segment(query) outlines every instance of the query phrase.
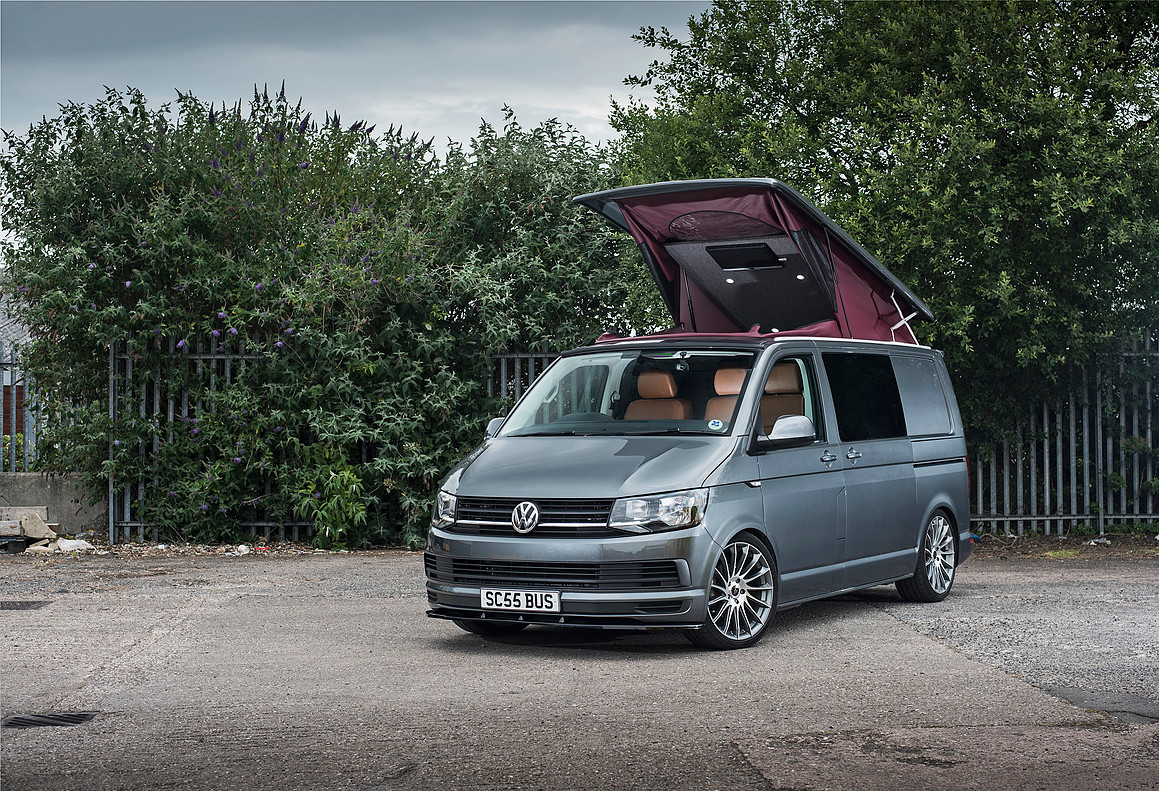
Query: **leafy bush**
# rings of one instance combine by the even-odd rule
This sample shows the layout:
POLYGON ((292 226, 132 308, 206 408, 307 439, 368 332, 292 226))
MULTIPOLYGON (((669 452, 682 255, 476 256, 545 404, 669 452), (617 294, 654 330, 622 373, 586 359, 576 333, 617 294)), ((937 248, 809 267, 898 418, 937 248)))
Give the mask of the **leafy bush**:
POLYGON ((139 92, 111 92, 100 104, 69 105, 22 136, 9 135, 2 156, 3 206, 9 229, 0 286, 34 334, 26 365, 48 392, 42 408, 71 417, 48 428, 49 468, 78 468, 94 497, 103 494, 111 473, 120 489, 131 491, 141 517, 175 537, 227 540, 260 513, 275 521, 310 520, 321 543, 418 543, 424 538, 432 491, 440 476, 480 438, 483 425, 501 407, 484 392, 492 354, 546 338, 563 345, 589 340, 607 325, 629 328, 636 321, 624 305, 642 305, 642 270, 618 264, 623 241, 568 204, 571 195, 607 186, 614 175, 600 151, 555 121, 525 132, 510 116, 502 134, 485 125, 469 148, 458 146, 441 162, 427 144, 394 128, 377 136, 361 122, 343 126, 336 114, 317 124, 284 96, 256 92, 248 110, 207 105, 188 94, 153 110, 139 92), (119 342, 132 359, 133 376, 121 386, 121 419, 113 426, 107 413, 109 348, 119 342), (239 355, 228 387, 211 387, 196 350, 239 355), (175 416, 137 411, 142 391, 163 400, 185 390, 191 407, 175 416))

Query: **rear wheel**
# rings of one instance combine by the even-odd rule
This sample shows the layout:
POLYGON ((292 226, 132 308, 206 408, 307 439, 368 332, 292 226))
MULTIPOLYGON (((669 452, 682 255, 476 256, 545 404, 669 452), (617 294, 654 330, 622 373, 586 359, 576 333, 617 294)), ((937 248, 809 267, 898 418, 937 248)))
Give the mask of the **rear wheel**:
POLYGON ((915 602, 939 602, 946 598, 952 586, 956 568, 957 541, 951 521, 944 512, 937 511, 932 516, 924 532, 914 575, 895 584, 903 600, 915 602))
POLYGON ((529 625, 525 623, 499 622, 453 619, 453 623, 460 628, 470 633, 487 636, 497 636, 513 634, 523 630, 529 625))
POLYGON ((696 645, 717 650, 742 648, 756 643, 764 634, 775 613, 777 598, 777 568, 771 549, 763 539, 753 533, 741 533, 732 539, 723 549, 715 565, 708 588, 707 612, 704 623, 699 629, 685 631, 686 637, 696 645))

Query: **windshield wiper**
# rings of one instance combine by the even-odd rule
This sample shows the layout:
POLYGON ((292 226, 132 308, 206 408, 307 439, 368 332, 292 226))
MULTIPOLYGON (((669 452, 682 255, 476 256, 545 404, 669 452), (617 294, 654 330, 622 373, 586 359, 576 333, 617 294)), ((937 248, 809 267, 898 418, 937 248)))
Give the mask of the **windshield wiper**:
POLYGON ((723 436, 717 432, 706 430, 697 430, 674 427, 670 428, 625 432, 628 436, 655 435, 680 434, 723 436))

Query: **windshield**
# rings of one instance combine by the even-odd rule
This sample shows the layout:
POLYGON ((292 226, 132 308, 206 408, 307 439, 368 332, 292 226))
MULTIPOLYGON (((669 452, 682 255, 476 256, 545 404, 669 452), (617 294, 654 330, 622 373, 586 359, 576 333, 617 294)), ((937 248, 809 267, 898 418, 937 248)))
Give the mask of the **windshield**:
POLYGON ((637 350, 586 354, 561 358, 536 381, 506 422, 499 436, 691 434, 720 435, 728 433, 755 358, 752 352, 697 350, 637 350))

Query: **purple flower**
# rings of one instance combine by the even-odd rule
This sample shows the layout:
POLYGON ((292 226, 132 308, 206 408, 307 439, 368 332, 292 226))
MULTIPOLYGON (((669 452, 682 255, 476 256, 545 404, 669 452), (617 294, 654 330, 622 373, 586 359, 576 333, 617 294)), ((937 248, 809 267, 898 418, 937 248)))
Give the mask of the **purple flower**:
POLYGON ((23 286, 18 289, 19 293, 28 293, 29 289, 27 286, 23 286))
POLYGON ((234 461, 236 465, 237 464, 241 463, 242 459, 239 457, 234 457, 234 461))
POLYGON ((274 429, 275 433, 279 433, 284 430, 282 426, 276 426, 274 429))
POLYGON ((263 288, 263 284, 261 282, 257 283, 255 287, 255 292, 256 290, 260 290, 263 288))
POLYGON ((298 164, 298 168, 304 169, 308 168, 310 163, 307 161, 298 164))
POLYGON ((91 270, 95 269, 95 264, 90 263, 88 266, 88 269, 91 270))
POLYGON ((220 168, 220 162, 216 159, 211 159, 209 164, 212 169, 216 170, 220 168))
POLYGON ((119 446, 120 444, 119 440, 114 440, 114 444, 115 446, 119 446))
POLYGON ((380 281, 377 279, 371 279, 370 282, 372 285, 376 285, 379 284, 380 281))
POLYGON ((290 335, 294 334, 293 333, 293 329, 292 328, 288 328, 285 330, 285 334, 290 335))
POLYGON ((219 508, 219 512, 222 513, 226 513, 226 508, 223 506, 219 508))
POLYGON ((407 284, 408 283, 412 282, 413 278, 412 276, 408 276, 406 279, 407 284))
POLYGON ((174 497, 176 496, 176 492, 171 490, 170 492, 169 490, 169 497, 174 497))
POLYGON ((148 245, 147 241, 142 240, 139 244, 139 247, 147 247, 148 245))
POLYGON ((223 312, 218 312, 218 315, 217 313, 219 319, 225 319, 227 315, 223 312))
POLYGON ((183 339, 178 341, 176 345, 177 348, 182 348, 186 345, 186 341, 183 339))
POLYGON ((284 344, 282 344, 284 343, 280 340, 276 342, 275 346, 278 348, 282 348, 284 344))
POLYGON ((219 337, 220 334, 218 330, 214 329, 211 334, 214 338, 219 337))
POLYGON ((229 328, 230 335, 237 335, 237 331, 236 328, 229 328))
POLYGON ((314 495, 315 499, 321 499, 321 495, 319 492, 315 492, 314 495))
POLYGON ((202 504, 199 509, 203 512, 207 512, 209 507, 207 504, 202 504))
POLYGON ((199 434, 199 428, 194 428, 191 433, 195 436, 199 434))
POLYGON ((221 191, 214 188, 213 192, 213 196, 216 197, 221 197, 222 195, 221 191))
POLYGON ((364 254, 361 259, 361 263, 365 264, 368 260, 369 256, 369 254, 364 254))
POLYGON ((132 281, 125 281, 125 287, 130 287, 132 281))

